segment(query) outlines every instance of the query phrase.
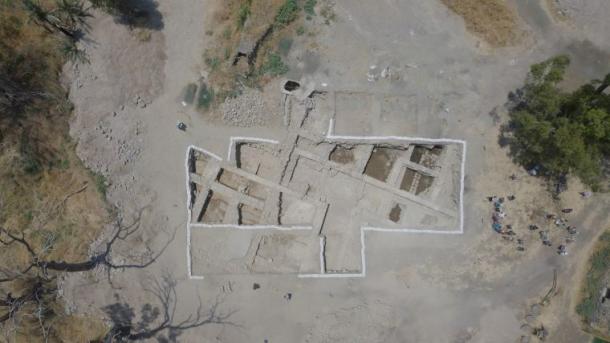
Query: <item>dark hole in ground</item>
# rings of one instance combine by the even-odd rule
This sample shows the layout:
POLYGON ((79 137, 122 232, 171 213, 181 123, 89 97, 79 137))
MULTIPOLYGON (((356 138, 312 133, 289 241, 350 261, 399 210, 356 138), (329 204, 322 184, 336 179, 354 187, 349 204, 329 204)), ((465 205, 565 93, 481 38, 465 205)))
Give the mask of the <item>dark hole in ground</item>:
POLYGON ((285 83, 284 88, 286 91, 290 91, 290 92, 295 90, 299 88, 300 86, 301 85, 297 82, 289 80, 285 83))
POLYGON ((399 222, 402 210, 399 204, 395 204, 395 205, 391 210, 389 215, 389 219, 394 222, 396 223, 399 222))

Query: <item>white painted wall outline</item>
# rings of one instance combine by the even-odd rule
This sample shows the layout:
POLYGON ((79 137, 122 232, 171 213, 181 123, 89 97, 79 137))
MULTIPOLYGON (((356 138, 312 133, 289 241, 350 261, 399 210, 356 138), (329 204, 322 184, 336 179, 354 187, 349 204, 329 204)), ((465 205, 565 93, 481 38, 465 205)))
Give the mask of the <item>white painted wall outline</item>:
MULTIPOLYGON (((460 144, 462 148, 460 167, 459 202, 459 212, 458 227, 453 230, 436 230, 412 228, 387 228, 364 226, 360 228, 361 258, 361 273, 327 273, 325 263, 325 238, 320 236, 320 273, 306 274, 298 274, 298 278, 360 278, 366 276, 366 232, 400 233, 419 234, 442 234, 449 235, 464 234, 464 191, 465 163, 467 147, 466 141, 453 139, 436 139, 417 137, 395 136, 362 136, 334 135, 334 119, 330 118, 325 140, 332 143, 348 143, 352 141, 373 141, 377 142, 390 141, 403 141, 411 143, 430 144, 460 144)), ((193 150, 218 160, 223 161, 219 156, 204 149, 191 145, 187 149, 185 162, 187 201, 187 263, 188 275, 190 279, 204 279, 202 275, 194 275, 192 269, 191 234, 192 229, 219 228, 245 230, 275 230, 279 231, 302 230, 311 230, 312 226, 246 225, 224 224, 211 224, 191 223, 192 213, 189 161, 193 150)), ((230 137, 227 155, 227 161, 231 161, 234 155, 233 151, 237 142, 246 142, 278 144, 277 140, 254 137, 237 137, 230 137)))

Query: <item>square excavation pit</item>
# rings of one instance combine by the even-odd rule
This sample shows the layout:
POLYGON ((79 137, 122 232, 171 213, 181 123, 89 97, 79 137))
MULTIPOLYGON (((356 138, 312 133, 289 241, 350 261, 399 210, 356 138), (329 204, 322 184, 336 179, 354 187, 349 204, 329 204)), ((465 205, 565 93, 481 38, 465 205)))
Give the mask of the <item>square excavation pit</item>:
POLYGON ((319 271, 319 262, 320 246, 317 237, 294 232, 263 230, 248 230, 213 228, 194 228, 191 233, 191 250, 193 274, 198 275, 221 275, 244 274, 288 274, 311 273, 319 271))
POLYGON ((398 152, 394 149, 385 147, 375 147, 372 152, 364 171, 365 174, 373 178, 383 182, 387 182, 386 181, 398 156, 398 152))
POLYGON ((238 221, 239 225, 256 225, 261 224, 262 216, 262 210, 258 208, 244 204, 238 204, 238 221))
POLYGON ((212 191, 209 191, 204 205, 198 221, 208 224, 216 224, 223 223, 228 207, 228 203, 226 199, 222 196, 212 191))
POLYGON ((280 193, 279 223, 280 225, 299 226, 306 226, 312 223, 316 213, 316 208, 314 204, 300 200, 297 197, 282 193, 280 193))
MULTIPOLYGON (((216 273, 296 273, 303 277, 361 277, 366 275, 365 243, 367 232, 382 232, 436 234, 458 234, 463 232, 463 189, 465 142, 456 140, 400 137, 334 136, 334 117, 330 120, 328 134, 321 138, 305 128, 307 112, 302 118, 291 117, 289 133, 280 141, 258 138, 231 138, 226 161, 204 150, 192 147, 187 154, 187 179, 189 212, 188 235, 190 276, 194 278, 216 273), (231 257, 228 263, 222 251, 215 255, 221 244, 229 244, 236 257, 231 257), (212 233, 216 238, 210 242, 195 237, 212 233), (215 270, 210 266, 216 263, 225 267, 215 270), (221 235, 227 233, 226 243, 221 235)), ((348 105, 349 94, 338 96, 344 108, 362 112, 375 107, 375 96, 366 96, 348 105)), ((386 98, 386 110, 377 110, 385 115, 406 104, 386 98)))
POLYGON ((237 167, 243 170, 261 177, 268 180, 274 181, 278 180, 280 167, 273 146, 269 144, 255 143, 241 142, 236 144, 235 149, 235 162, 237 167))
POLYGON ((218 182, 236 191, 238 191, 243 188, 248 184, 248 180, 243 177, 231 172, 224 169, 221 169, 218 175, 218 182))

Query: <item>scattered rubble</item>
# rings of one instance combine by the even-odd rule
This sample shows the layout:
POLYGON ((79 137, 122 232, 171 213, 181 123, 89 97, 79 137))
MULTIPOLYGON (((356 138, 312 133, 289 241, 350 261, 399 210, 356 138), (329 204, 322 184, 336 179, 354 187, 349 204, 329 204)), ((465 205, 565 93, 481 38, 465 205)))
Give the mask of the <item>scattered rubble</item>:
POLYGON ((221 110, 223 115, 223 122, 232 126, 244 127, 261 126, 267 123, 271 114, 267 109, 263 100, 261 91, 249 89, 239 96, 234 98, 228 97, 221 106, 221 110))

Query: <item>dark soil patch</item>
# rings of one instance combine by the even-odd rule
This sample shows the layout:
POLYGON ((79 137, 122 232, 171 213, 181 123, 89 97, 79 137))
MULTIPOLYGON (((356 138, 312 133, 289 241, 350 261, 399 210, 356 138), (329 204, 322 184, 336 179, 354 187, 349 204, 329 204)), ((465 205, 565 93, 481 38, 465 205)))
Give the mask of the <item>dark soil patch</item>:
POLYGON ((391 210, 389 215, 389 219, 394 222, 396 223, 400 221, 401 214, 402 210, 399 204, 395 204, 395 205, 391 210))
POLYGON ((397 152, 395 149, 379 147, 374 149, 368 162, 365 168, 364 173, 369 176, 378 180, 385 182, 390 173, 397 156, 397 152))
POLYGON ((353 150, 352 148, 348 148, 338 145, 332 150, 330 154, 329 159, 334 162, 342 164, 348 164, 354 162, 354 155, 353 150))

